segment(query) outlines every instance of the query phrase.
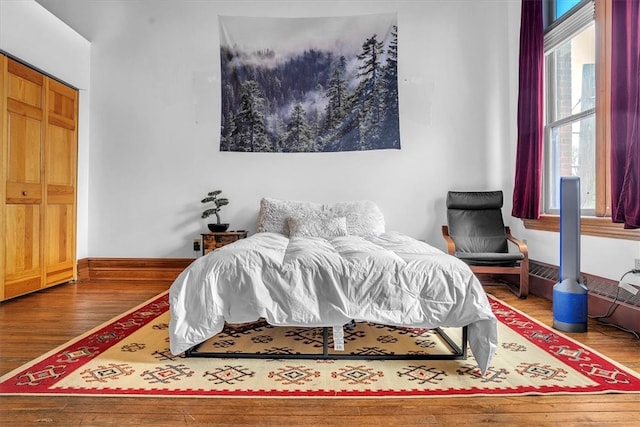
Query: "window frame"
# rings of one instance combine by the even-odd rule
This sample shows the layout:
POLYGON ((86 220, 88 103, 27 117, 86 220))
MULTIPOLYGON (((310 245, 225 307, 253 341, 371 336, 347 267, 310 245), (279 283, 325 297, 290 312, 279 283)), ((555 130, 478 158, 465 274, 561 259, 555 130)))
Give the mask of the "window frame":
MULTIPOLYGON (((623 224, 613 223, 611 217, 611 183, 610 170, 611 136, 610 127, 611 67, 611 2, 604 0, 595 0, 596 52, 596 105, 595 109, 596 137, 596 197, 595 216, 581 216, 581 234, 593 236, 631 240, 640 240, 640 229, 625 229, 623 224)), ((522 219, 526 229, 559 232, 559 215, 542 214, 539 219, 522 219)), ((545 151, 547 148, 547 139, 545 138, 545 151)), ((582 7, 584 3, 580 3, 576 8, 582 7)), ((561 18, 555 26, 564 20, 561 18)))

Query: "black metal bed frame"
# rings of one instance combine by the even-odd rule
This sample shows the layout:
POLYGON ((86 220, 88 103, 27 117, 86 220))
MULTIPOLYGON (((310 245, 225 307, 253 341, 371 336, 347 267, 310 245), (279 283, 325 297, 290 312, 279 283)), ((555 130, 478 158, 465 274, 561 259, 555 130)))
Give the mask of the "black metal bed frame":
POLYGON ((460 346, 440 328, 433 329, 445 341, 452 351, 448 353, 424 354, 364 354, 342 353, 329 353, 329 346, 328 327, 323 327, 323 340, 322 353, 303 353, 285 354, 263 353, 221 352, 197 351, 202 344, 196 345, 185 351, 185 357, 214 358, 232 358, 255 359, 322 359, 371 360, 459 360, 467 358, 467 349, 468 327, 464 326, 463 328, 460 346))

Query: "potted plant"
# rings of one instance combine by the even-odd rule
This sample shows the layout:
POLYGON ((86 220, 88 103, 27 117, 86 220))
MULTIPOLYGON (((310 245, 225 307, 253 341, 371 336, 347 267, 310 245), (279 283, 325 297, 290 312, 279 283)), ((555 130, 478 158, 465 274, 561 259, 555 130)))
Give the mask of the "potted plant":
POLYGON ((205 198, 201 200, 201 203, 206 204, 213 203, 213 206, 209 207, 203 211, 201 217, 206 218, 212 215, 216 215, 217 223, 208 223, 208 228, 213 232, 223 232, 227 230, 230 224, 226 223, 221 223, 221 221, 219 213, 222 207, 229 204, 229 200, 223 197, 219 197, 223 190, 214 190, 216 191, 209 192, 205 198))

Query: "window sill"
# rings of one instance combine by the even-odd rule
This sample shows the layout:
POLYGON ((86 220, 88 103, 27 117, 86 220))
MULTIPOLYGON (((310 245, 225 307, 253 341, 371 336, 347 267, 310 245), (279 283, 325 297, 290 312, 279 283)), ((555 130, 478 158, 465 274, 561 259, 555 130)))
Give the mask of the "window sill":
MULTIPOLYGON (((640 241, 640 229, 624 229, 622 224, 612 223, 610 218, 590 217, 581 217, 581 234, 584 235, 631 240, 636 240, 640 241)), ((541 215, 540 219, 536 220, 525 219, 523 221, 525 228, 533 230, 559 232, 559 216, 555 215, 541 215)))

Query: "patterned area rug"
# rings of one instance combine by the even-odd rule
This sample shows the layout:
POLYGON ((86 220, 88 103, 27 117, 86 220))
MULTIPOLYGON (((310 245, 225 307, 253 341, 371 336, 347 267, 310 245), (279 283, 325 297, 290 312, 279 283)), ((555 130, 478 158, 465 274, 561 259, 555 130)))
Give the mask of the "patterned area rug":
MULTIPOLYGON (((164 293, 150 301, 0 378, 0 395, 22 394, 37 395, 90 395, 176 397, 278 397, 287 396, 310 397, 426 397, 579 393, 640 392, 640 375, 536 321, 498 300, 490 297, 493 310, 499 320, 500 345, 491 366, 484 376, 480 373, 471 354, 466 360, 348 360, 252 359, 229 358, 207 359, 170 355, 168 343, 168 294, 164 293)), ((278 355, 322 350, 322 329, 272 327, 262 321, 240 325, 228 325, 222 333, 203 344, 201 350, 231 352, 247 350, 278 355)), ((344 351, 362 354, 416 353, 446 352, 448 347, 434 331, 391 327, 365 323, 344 328, 344 351)), ((460 330, 446 329, 454 340, 460 330)))

